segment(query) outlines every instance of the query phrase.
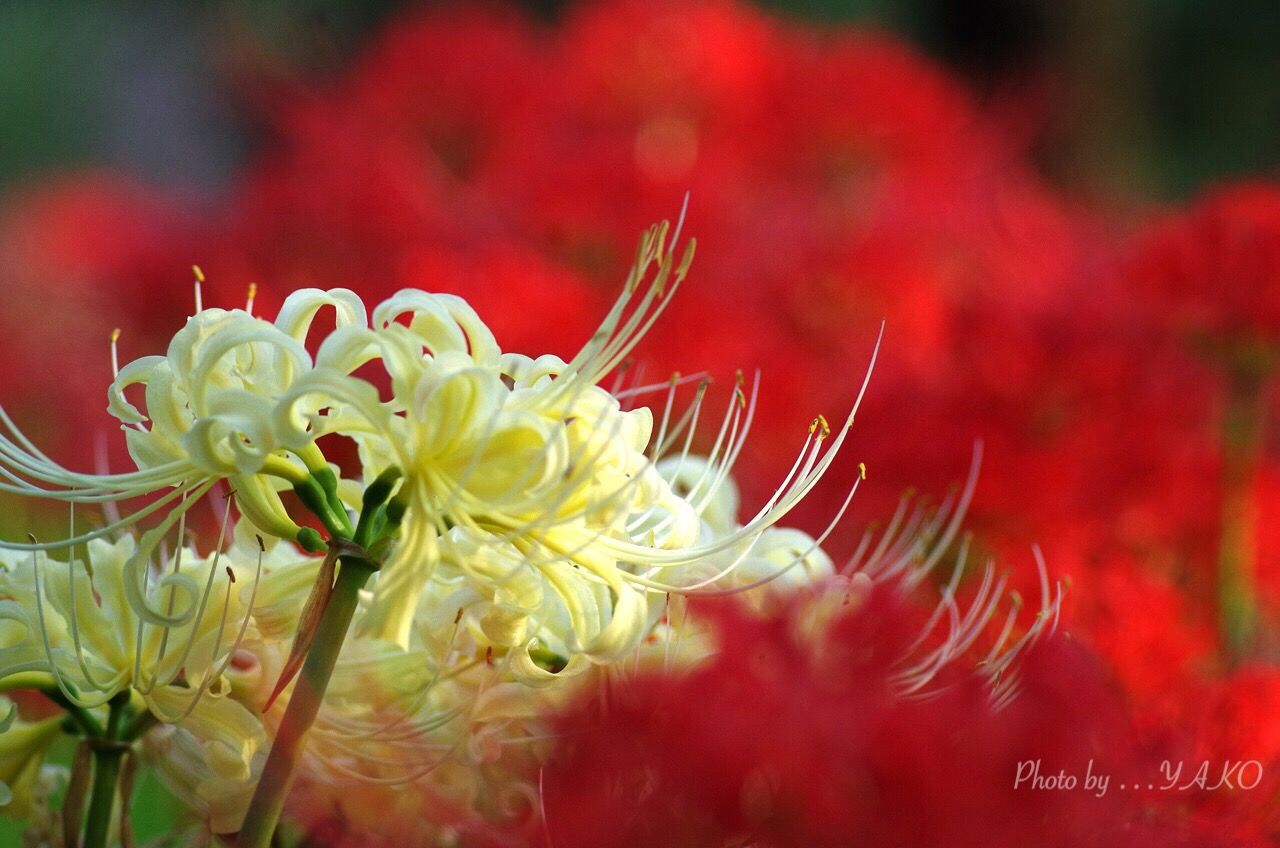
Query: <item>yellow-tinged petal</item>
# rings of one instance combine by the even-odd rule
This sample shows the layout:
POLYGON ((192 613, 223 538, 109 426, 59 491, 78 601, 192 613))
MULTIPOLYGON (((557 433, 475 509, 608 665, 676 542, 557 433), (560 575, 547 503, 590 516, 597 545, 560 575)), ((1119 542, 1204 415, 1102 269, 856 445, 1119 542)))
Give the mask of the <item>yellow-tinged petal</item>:
POLYGON ((15 708, 5 698, 0 700, 0 743, 0 815, 17 819, 27 818, 31 813, 40 772, 49 749, 62 733, 62 716, 57 716, 35 722, 17 721, 15 708))
MULTIPOLYGON (((147 736, 146 749, 158 773, 176 794, 192 803, 214 833, 228 833, 239 829, 265 757, 267 737, 260 719, 238 702, 226 697, 205 697, 179 725, 162 727, 147 736)), ((185 692, 170 687, 153 695, 156 705, 166 710, 185 710, 185 692)))

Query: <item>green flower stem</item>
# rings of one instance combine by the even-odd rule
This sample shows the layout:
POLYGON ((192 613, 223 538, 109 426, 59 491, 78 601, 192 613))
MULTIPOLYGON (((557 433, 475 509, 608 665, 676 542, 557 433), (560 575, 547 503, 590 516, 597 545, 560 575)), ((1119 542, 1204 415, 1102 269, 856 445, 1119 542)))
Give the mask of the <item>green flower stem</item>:
POLYGON ((43 694, 64 710, 73 721, 77 724, 87 737, 94 738, 104 738, 106 732, 100 723, 91 713, 68 700, 55 684, 54 686, 42 688, 43 694))
POLYGON ((93 755, 93 780, 88 813, 85 824, 83 848, 106 848, 117 791, 121 762, 128 749, 128 743, 122 741, 122 733, 127 716, 128 692, 111 700, 105 736, 91 740, 93 755))
POLYGON ((314 722, 356 609, 359 592, 377 568, 377 564, 357 556, 342 556, 334 588, 319 623, 314 642, 299 675, 236 843, 241 848, 269 848, 287 797, 307 733, 314 722))
POLYGON ((1223 493, 1218 568, 1219 626, 1224 645, 1232 659, 1241 659, 1249 654, 1255 644, 1258 619, 1255 578, 1257 507, 1253 489, 1261 452, 1265 409, 1264 376, 1249 369, 1237 368, 1229 375, 1222 435, 1223 461, 1223 493))
MULTIPOLYGON (((307 733, 315 721, 358 604, 359 593, 381 563, 366 552, 402 472, 393 467, 380 474, 364 493, 361 514, 354 529, 343 510, 339 524, 325 491, 336 492, 336 486, 312 477, 307 485, 295 488, 304 504, 322 520, 333 536, 328 545, 339 547, 339 568, 335 582, 317 626, 311 646, 301 669, 236 842, 240 848, 271 848, 307 733)), ((396 528, 404 510, 397 508, 394 520, 396 528)))

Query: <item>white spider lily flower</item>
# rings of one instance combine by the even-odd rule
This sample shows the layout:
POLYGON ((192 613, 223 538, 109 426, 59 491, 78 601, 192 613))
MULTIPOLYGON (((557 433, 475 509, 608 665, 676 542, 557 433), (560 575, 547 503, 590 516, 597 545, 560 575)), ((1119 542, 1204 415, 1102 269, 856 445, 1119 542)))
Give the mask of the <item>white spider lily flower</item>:
POLYGON ((127 444, 139 469, 188 463, 192 471, 214 476, 258 472, 280 445, 271 420, 275 399, 311 366, 304 345, 268 322, 238 310, 206 309, 191 318, 172 339, 166 356, 146 356, 123 367, 110 388, 108 410, 126 426, 149 422, 150 427, 125 428, 127 444), (126 399, 125 391, 133 385, 145 386, 145 415, 126 399))
MULTIPOLYGON (((390 376, 391 399, 382 403, 370 392, 349 391, 343 399, 350 415, 364 420, 348 432, 359 444, 366 482, 393 465, 405 474, 399 497, 408 505, 399 540, 381 571, 360 627, 362 633, 410 648, 419 605, 432 605, 442 626, 460 608, 479 643, 500 650, 530 682, 549 673, 533 652, 576 671, 579 658, 604 664, 626 656, 653 625, 657 598, 668 592, 725 591, 727 574, 743 571, 734 588, 785 573, 813 577, 832 570, 817 541, 773 529, 822 477, 845 438, 853 413, 834 436, 820 416, 811 427, 795 464, 773 497, 749 520, 710 537, 703 534, 703 512, 718 510, 753 417, 756 395, 739 380, 699 478, 682 494, 660 473, 655 460, 670 453, 685 462, 706 389, 700 385, 692 408, 671 421, 678 378, 669 385, 668 405, 657 422, 649 408, 630 408, 631 401, 655 386, 611 393, 597 383, 619 365, 670 301, 692 259, 692 245, 678 261, 666 224, 647 231, 623 293, 596 334, 573 360, 502 353, 489 330, 463 299, 405 290, 372 310, 372 328, 345 324, 324 340, 317 355, 317 373, 345 374, 378 359, 390 376), (715 560, 720 572, 701 582, 690 580, 688 570, 715 560)), ((301 381, 292 395, 307 400, 313 385, 301 381)))
MULTIPOLYGON (((319 468, 334 482, 314 441, 332 432, 351 437, 359 446, 365 484, 392 469, 403 475, 396 498, 396 538, 365 538, 362 543, 390 550, 361 621, 361 633, 409 648, 418 605, 432 583, 466 586, 487 608, 474 622, 486 640, 536 677, 532 651, 551 652, 575 669, 575 657, 603 664, 627 655, 653 624, 656 599, 667 593, 733 592, 783 573, 821 571, 821 533, 808 548, 793 534, 780 538, 774 528, 823 478, 847 436, 854 412, 834 433, 820 415, 812 424, 792 468, 768 502, 741 524, 716 513, 752 423, 758 382, 738 381, 698 477, 682 493, 659 472, 657 463, 668 456, 685 463, 701 415, 706 385, 684 413, 672 415, 678 389, 689 379, 610 392, 599 382, 618 368, 665 309, 692 262, 693 242, 677 257, 677 236, 665 222, 645 232, 623 291, 595 334, 571 360, 502 353, 488 328, 462 298, 403 290, 368 313, 349 290, 295 292, 272 323, 240 310, 199 309, 162 357, 147 357, 121 369, 111 391, 111 409, 123 423, 138 470, 127 475, 78 475, 49 461, 19 433, 0 439, 0 488, 81 502, 110 501, 175 488, 128 517, 59 542, 10 547, 36 549, 73 546, 168 507, 165 519, 142 535, 125 568, 125 596, 142 624, 165 630, 186 626, 195 606, 165 609, 164 592, 197 593, 181 573, 150 581, 151 562, 162 541, 218 479, 231 479, 244 517, 270 535, 301 538, 271 479, 315 484, 319 468), (316 312, 331 306, 338 317, 312 360, 304 345, 316 312), (355 372, 372 362, 389 376, 390 398, 355 372), (662 415, 632 404, 643 395, 667 389, 662 415), (689 571, 714 560, 720 570, 694 581, 689 571), (136 385, 144 387, 145 413, 125 396, 136 385), (726 527, 723 533, 704 534, 707 516, 726 527)), ((348 529, 351 481, 338 482, 327 491, 328 528, 348 529)))
MULTIPOLYGON (((202 702, 180 725, 160 725, 143 738, 143 753, 162 781, 200 817, 211 834, 231 833, 239 829, 266 756, 267 736, 260 717, 232 698, 221 697, 202 702)), ((176 711, 184 709, 183 694, 171 688, 156 693, 153 700, 164 709, 176 711)))
MULTIPOLYGON (((242 310, 205 309, 194 315, 172 340, 165 356, 146 356, 121 368, 109 391, 109 411, 125 425, 149 423, 150 427, 125 427, 127 443, 139 469, 189 466, 177 479, 254 474, 275 468, 286 447, 300 449, 324 433, 324 426, 307 433, 280 429, 290 421, 277 415, 279 401, 314 366, 304 344, 315 315, 324 307, 333 306, 338 326, 366 323, 363 302, 350 290, 303 289, 288 296, 274 324, 242 310), (125 392, 133 384, 145 387, 145 415, 126 399, 125 392)), ((325 417, 312 409, 308 423, 323 422, 325 417)))
POLYGON ((602 662, 605 655, 622 656, 615 644, 631 645, 654 621, 644 595, 624 585, 620 588, 630 607, 621 610, 608 585, 582 579, 572 564, 549 557, 538 567, 530 567, 530 560, 513 545, 471 528, 453 527, 440 540, 440 563, 418 601, 411 643, 424 645, 428 655, 484 656, 494 650, 507 673, 524 683, 539 686, 580 674, 589 667, 589 658, 602 662))
POLYGON ((154 597, 175 623, 156 627, 139 615, 131 598, 127 568, 136 550, 136 542, 129 536, 113 543, 97 538, 86 544, 86 558, 57 562, 43 552, 0 555, 0 680, 26 672, 50 674, 62 698, 82 709, 98 709, 122 692, 129 692, 162 721, 177 722, 193 714, 204 697, 216 699, 226 693, 224 674, 247 624, 254 577, 243 556, 201 555, 187 548, 176 552, 169 572, 155 577, 154 597), (250 599, 243 599, 235 586, 237 573, 250 583, 250 599))
MULTIPOLYGON (((429 663, 421 651, 406 652, 384 642, 356 638, 348 641, 299 764, 291 805, 319 816, 336 815, 361 833, 397 846, 431 846, 449 843, 449 824, 460 816, 513 825, 526 820, 537 790, 529 781, 551 743, 552 727, 548 719, 553 709, 574 691, 571 687, 536 689, 506 680, 502 661, 450 654, 447 670, 429 663)), ((249 702, 265 697, 283 656, 277 644, 251 645, 264 666, 253 674, 249 702)), ((269 728, 280 718, 278 705, 265 717, 269 728)))
POLYGON ((245 564, 259 555, 233 546, 229 552, 203 556, 188 548, 176 552, 168 573, 155 575, 156 597, 177 624, 156 627, 140 616, 129 596, 130 578, 126 570, 138 544, 129 536, 114 543, 97 538, 85 544, 85 558, 59 563, 43 552, 0 556, 0 685, 12 676, 49 675, 59 698, 97 715, 109 701, 124 692, 162 724, 147 735, 158 735, 172 757, 161 758, 162 769, 177 785, 184 770, 194 775, 187 798, 224 832, 237 828, 265 755, 265 736, 259 719, 230 696, 229 667, 248 626, 260 565, 245 564))
POLYGON ((137 547, 131 537, 112 543, 99 538, 87 543, 87 559, 57 562, 40 552, 0 560, 0 681, 12 675, 39 673, 50 675, 61 699, 93 713, 124 692, 164 724, 150 732, 163 736, 174 755, 165 765, 166 771, 181 770, 198 760, 202 777, 188 796, 204 811, 229 830, 236 828, 260 768, 266 740, 260 724, 247 708, 229 698, 228 667, 246 627, 256 579, 249 568, 231 563, 244 557, 202 556, 191 550, 177 552, 170 573, 156 577, 157 592, 180 624, 155 626, 142 619, 129 599, 127 565, 137 547), (250 579, 247 598, 242 599, 234 575, 250 579))
MULTIPOLYGON (((769 571, 789 572, 800 545, 791 533, 785 545, 771 530, 821 479, 846 437, 853 414, 834 435, 820 416, 810 428, 795 464, 773 497, 751 519, 712 538, 701 536, 702 512, 713 507, 743 447, 755 408, 755 391, 739 381, 697 483, 683 496, 659 473, 655 461, 670 453, 686 460, 705 391, 700 386, 693 406, 673 422, 670 409, 682 380, 673 381, 659 422, 648 408, 628 405, 652 386, 612 394, 598 383, 619 366, 666 306, 692 261, 692 244, 677 261, 673 234, 666 223, 646 231, 623 293, 587 345, 572 360, 504 354, 474 311, 459 297, 404 290, 372 310, 372 326, 344 322, 322 341, 314 369, 278 398, 276 431, 307 435, 323 428, 312 409, 338 407, 360 452, 366 482, 393 465, 404 473, 399 496, 407 508, 398 541, 381 571, 361 626, 362 633, 410 648, 415 614, 432 581, 463 588, 488 606, 474 622, 491 646, 511 651, 515 668, 534 669, 528 652, 548 649, 572 664, 574 656, 607 663, 628 654, 653 624, 652 594, 723 590, 715 578, 698 583, 681 578, 680 570, 718 557, 725 575, 737 570, 767 580, 769 571), (376 359, 390 377, 391 398, 383 402, 371 385, 347 376, 376 359)), ((818 539, 794 560, 822 570, 818 539)))
MULTIPOLYGON (((242 310, 198 309, 171 341, 165 355, 145 356, 118 369, 108 391, 108 411, 120 421, 136 470, 123 473, 87 473, 71 471, 45 455, 0 408, 0 423, 8 432, 0 436, 0 490, 37 498, 109 505, 157 493, 163 496, 92 531, 47 543, 3 542, 5 547, 19 550, 68 548, 113 533, 157 512, 165 516, 166 530, 220 479, 232 479, 241 508, 265 531, 293 539, 298 529, 286 514, 276 491, 255 477, 267 475, 295 483, 306 478, 308 470, 321 463, 313 443, 326 432, 344 427, 343 407, 311 391, 306 408, 291 393, 303 379, 315 386, 316 368, 303 343, 319 310, 332 306, 338 326, 366 323, 364 306, 352 291, 305 289, 290 294, 273 323, 242 310), (127 395, 141 386, 142 402, 139 406, 127 395), (286 403, 292 415, 280 413, 286 403)), ((143 536, 135 579, 161 537, 143 536)), ((336 386, 344 375, 325 374, 324 379, 336 386)), ((112 337, 114 365, 117 334, 112 337)))
MULTIPOLYGON (((106 504, 109 521, 101 527, 50 542, 0 543, 13 550, 68 550, 85 542, 110 535, 157 512, 163 516, 159 525, 143 533, 125 568, 127 594, 135 612, 149 625, 169 628, 183 623, 172 612, 154 604, 145 589, 157 550, 176 525, 180 536, 186 512, 208 494, 219 479, 229 479, 240 512, 266 535, 294 539, 303 533, 286 512, 278 491, 282 484, 308 482, 310 473, 326 466, 314 443, 324 433, 344 427, 343 405, 314 390, 318 372, 303 343, 319 310, 332 307, 337 326, 366 323, 365 307, 352 291, 304 289, 287 298, 274 323, 254 316, 245 310, 199 309, 170 342, 166 356, 146 356, 119 369, 109 391, 109 411, 120 421, 137 471, 118 474, 91 474, 69 471, 43 454, 0 409, 0 421, 10 432, 0 437, 0 490, 80 504, 106 504), (115 503, 158 493, 159 497, 120 518, 115 503), (305 403, 291 393, 304 379, 312 388, 305 403), (142 409, 126 396, 132 387, 142 387, 142 409)), ((339 388, 346 375, 324 374, 321 380, 339 388)), ((186 582, 181 575, 162 578, 169 584, 186 582)), ((117 358, 113 334, 113 367, 117 358)))

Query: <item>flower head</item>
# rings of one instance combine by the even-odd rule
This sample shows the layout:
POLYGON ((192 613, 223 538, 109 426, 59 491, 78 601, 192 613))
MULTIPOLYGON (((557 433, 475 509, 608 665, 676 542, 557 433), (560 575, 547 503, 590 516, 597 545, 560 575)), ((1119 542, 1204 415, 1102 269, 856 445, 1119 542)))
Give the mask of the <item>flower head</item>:
MULTIPOLYGON (((693 261, 693 243, 678 252, 679 229, 663 223, 644 232, 622 293, 580 352, 569 358, 504 353, 476 312, 460 297, 407 289, 368 311, 350 290, 305 290, 288 297, 274 323, 242 310, 200 309, 160 355, 121 368, 109 395, 138 470, 122 475, 76 475, 51 462, 17 431, 0 443, 11 491, 95 504, 166 492, 128 516, 57 542, 21 544, 0 585, 14 598, 7 612, 6 672, 47 672, 64 702, 92 711, 127 694, 165 724, 147 744, 168 754, 167 779, 193 796, 215 830, 234 825, 279 693, 288 692, 338 577, 378 575, 362 601, 347 587, 343 608, 357 609, 355 639, 339 663, 315 736, 315 771, 402 781, 384 772, 419 749, 440 753, 439 762, 496 760, 508 727, 524 733, 536 699, 500 697, 636 657, 646 637, 658 632, 677 645, 684 627, 671 627, 671 596, 734 594, 778 580, 801 586, 833 577, 836 568, 821 546, 857 492, 857 477, 827 528, 814 537, 779 524, 821 481, 845 442, 867 381, 837 428, 820 415, 811 420, 790 470, 763 504, 743 518, 732 474, 754 420, 759 381, 738 376, 708 444, 693 448, 711 390, 703 375, 629 384, 628 356, 670 303, 693 261), (183 532, 189 509, 224 479, 230 480, 241 524, 281 539, 262 578, 265 546, 204 556, 184 546, 168 561, 164 539, 183 532), (333 435, 355 442, 361 468, 348 477, 327 461, 320 445, 333 435), (327 541, 289 516, 278 490, 289 485, 328 533, 327 541), (163 519, 137 537, 108 542, 106 535, 167 507, 163 519), (240 645, 254 648, 259 674, 253 683, 230 667, 240 645), (45 551, 85 544, 85 557, 54 561, 45 551), (313 333, 315 314, 331 306, 337 317, 331 330, 313 333), (251 555, 258 565, 239 593, 232 588, 251 555), (262 698, 263 671, 278 665, 274 690, 262 698), (291 548, 294 540, 311 552, 327 546, 328 557, 309 557, 291 548), (291 634, 294 646, 283 664, 274 660, 291 634), (638 404, 651 395, 665 400, 652 409, 638 404)), ((923 688, 949 659, 966 649, 993 614, 1001 586, 988 573, 972 611, 962 616, 949 597, 950 633, 900 673, 903 688, 923 688)), ((871 562, 892 577, 913 548, 885 541, 871 562)), ((944 548, 955 536, 954 521, 940 537, 944 548)))
POLYGON ((1280 304, 1275 295, 1280 268, 1280 193, 1274 185, 1259 180, 1221 186, 1201 196, 1186 211, 1157 218, 1141 235, 1129 276, 1139 292, 1150 297, 1173 331, 1190 336, 1194 341, 1216 345, 1244 342, 1274 346, 1280 336, 1280 304))
POLYGON ((252 575, 239 559, 215 554, 205 557, 188 548, 175 553, 170 571, 157 577, 151 595, 169 612, 167 625, 154 626, 137 613, 125 567, 136 550, 135 539, 126 536, 114 543, 98 538, 87 543, 85 558, 59 562, 41 552, 0 558, 0 630, 4 635, 0 663, 0 677, 31 671, 49 674, 67 699, 86 709, 101 706, 122 692, 135 691, 144 701, 173 688, 185 696, 182 701, 195 701, 208 691, 218 695, 225 685, 221 678, 246 619, 247 607, 235 586, 237 569, 243 578, 252 575))
MULTIPOLYGON (((34 687, 74 710, 85 731, 100 732, 107 705, 130 704, 137 730, 154 750, 164 750, 161 772, 191 786, 191 796, 216 832, 232 831, 239 825, 267 740, 260 719, 232 697, 227 672, 248 625, 255 581, 247 552, 238 549, 203 557, 190 548, 177 551, 167 571, 154 576, 154 602, 167 613, 167 622, 157 626, 139 614, 127 568, 137 544, 131 536, 113 542, 95 538, 85 545, 85 557, 58 562, 42 552, 0 558, 0 685, 34 687)), ((5 741, 37 740, 45 747, 28 751, 33 763, 11 777, 26 780, 39 771, 44 749, 63 733, 65 718, 61 716, 4 734, 5 741)))

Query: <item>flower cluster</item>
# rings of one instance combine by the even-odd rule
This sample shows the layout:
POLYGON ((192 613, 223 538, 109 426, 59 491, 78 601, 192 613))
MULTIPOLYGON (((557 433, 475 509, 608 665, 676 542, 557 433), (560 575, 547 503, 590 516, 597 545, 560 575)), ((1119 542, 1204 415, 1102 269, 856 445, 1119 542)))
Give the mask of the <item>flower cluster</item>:
POLYGON ((918 611, 879 589, 840 607, 814 633, 811 599, 798 597, 772 617, 760 620, 730 608, 707 611, 727 649, 691 673, 650 675, 609 691, 609 703, 584 702, 559 717, 568 740, 540 776, 546 841, 558 846, 704 846, 709 845, 842 846, 854 841, 897 846, 972 845, 1104 845, 1197 846, 1265 844, 1260 838, 1224 837, 1207 823, 1185 824, 1168 797, 1119 789, 1160 775, 1158 758, 1136 746, 1125 712, 1090 655, 1061 635, 1034 645, 1021 667, 1021 694, 1009 704, 993 704, 982 679, 955 673, 950 687, 928 699, 905 698, 894 681, 918 611), (1072 774, 1074 786, 1041 791, 1010 778, 1033 767, 1042 775, 1072 774), (1107 790, 1084 786, 1084 766, 1109 779, 1107 790))
MULTIPOLYGON (((662 646, 664 667, 697 619, 672 622, 672 598, 756 592, 758 609, 793 588, 830 585, 836 567, 822 547, 858 489, 857 481, 818 538, 779 524, 825 477, 849 434, 871 370, 837 431, 820 415, 810 422, 784 481, 745 522, 732 474, 756 415, 759 380, 737 379, 705 455, 691 452, 711 386, 706 379, 637 384, 623 364, 679 288, 694 256, 666 223, 645 230, 621 295, 576 356, 505 354, 475 311, 460 297, 404 289, 369 311, 352 290, 303 289, 286 297, 274 322, 242 309, 202 308, 204 275, 197 267, 197 310, 161 356, 147 356, 115 369, 108 409, 119 421, 136 470, 124 473, 74 473, 51 459, 3 413, 1 488, 12 494, 71 503, 71 529, 53 541, 9 541, 0 580, 0 686, 43 693, 69 718, 22 729, 24 759, 13 780, 25 797, 49 741, 65 729, 84 736, 94 760, 85 842, 101 845, 113 821, 116 774, 144 755, 214 833, 236 831, 245 846, 269 838, 297 768, 309 795, 351 781, 368 787, 414 785, 436 800, 431 828, 418 828, 424 846, 479 817, 497 828, 528 814, 530 760, 505 751, 544 738, 549 715, 580 674, 616 675, 662 646), (225 485, 217 543, 203 555, 186 540, 188 517, 225 485), (356 474, 328 461, 323 450, 340 440, 355 447, 356 474), (76 507, 103 505, 101 522, 77 531, 76 507), (657 410, 636 403, 651 395, 664 400, 657 410), (330 309, 332 328, 316 321, 330 309)), ((899 513, 873 550, 871 542, 843 568, 846 598, 880 580, 913 590, 948 552, 973 492, 971 485, 936 512, 899 513)), ((943 599, 895 680, 905 692, 922 692, 985 634, 1004 599, 1006 583, 990 567, 964 613, 957 593, 966 560, 963 546, 943 599)), ((1013 697, 1019 655, 1056 623, 1061 600, 1044 582, 1039 615, 1015 638, 1016 603, 985 659, 993 703, 1013 697)), ((77 824, 89 774, 87 755, 72 769, 63 826, 77 824)), ((119 791, 127 812, 131 777, 119 791)))

